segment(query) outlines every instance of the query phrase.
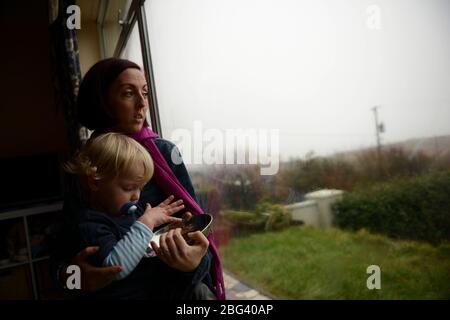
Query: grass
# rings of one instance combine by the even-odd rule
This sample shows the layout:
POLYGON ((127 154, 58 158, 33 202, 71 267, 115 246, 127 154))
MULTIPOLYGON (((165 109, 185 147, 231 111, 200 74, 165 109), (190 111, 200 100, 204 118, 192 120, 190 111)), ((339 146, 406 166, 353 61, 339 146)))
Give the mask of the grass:
POLYGON ((246 281, 283 299, 450 299, 450 243, 445 243, 435 247, 425 243, 393 240, 384 236, 371 234, 366 231, 352 232, 337 229, 317 230, 311 227, 294 226, 280 232, 250 235, 249 237, 233 239, 220 250, 224 268, 238 275, 246 281), (378 265, 381 269, 381 290, 368 290, 366 284, 367 278, 371 275, 366 272, 368 265, 378 265))

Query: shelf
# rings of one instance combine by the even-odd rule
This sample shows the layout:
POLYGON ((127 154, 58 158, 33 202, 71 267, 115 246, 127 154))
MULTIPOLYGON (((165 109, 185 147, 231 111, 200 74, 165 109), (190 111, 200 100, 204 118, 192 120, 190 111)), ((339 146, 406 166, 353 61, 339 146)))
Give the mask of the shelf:
POLYGON ((7 220, 15 218, 34 215, 49 212, 53 212, 62 210, 63 206, 63 202, 62 201, 58 201, 53 203, 35 206, 27 208, 13 210, 9 211, 1 212, 0 215, 0 221, 3 220, 7 220))
MULTIPOLYGON (((15 262, 4 265, 0 265, 0 270, 11 268, 19 266, 26 265, 30 263, 28 259, 25 261, 19 262, 15 262)), ((44 257, 39 257, 31 260, 31 263, 33 263, 49 259, 49 256, 42 256, 44 257)))
MULTIPOLYGON (((2 239, 2 243, 6 245, 6 239, 10 239, 11 243, 16 243, 13 253, 2 249, 2 256, 9 253, 10 257, 14 259, 16 255, 19 261, 10 261, 5 258, 4 263, 0 268, 2 274, 2 281, 9 281, 8 279, 16 277, 20 274, 20 279, 18 278, 11 283, 19 283, 20 288, 24 290, 29 290, 29 295, 35 299, 39 299, 43 290, 52 289, 48 267, 46 261, 43 268, 42 263, 50 258, 48 254, 50 239, 54 242, 53 237, 47 238, 48 234, 56 234, 56 230, 58 223, 61 219, 63 204, 61 200, 28 207, 0 212, 0 224, 4 224, 2 230, 5 234, 0 235, 7 238, 2 239), (26 259, 19 259, 17 254, 18 250, 27 249, 23 255, 26 259), (21 268, 26 268, 27 273, 18 273, 21 268), (26 288, 25 284, 29 280, 30 286, 26 288), (39 256, 33 257, 33 253, 39 256), (40 273, 36 273, 38 269, 40 273)), ((6 290, 1 293, 6 297, 14 294, 6 290)))
POLYGON ((29 263, 28 259, 27 261, 20 262, 16 262, 4 265, 0 265, 0 270, 11 268, 24 265, 28 265, 29 263))
POLYGON ((33 264, 35 262, 37 262, 48 259, 51 257, 49 256, 42 256, 44 257, 40 257, 33 259, 32 260, 33 264))

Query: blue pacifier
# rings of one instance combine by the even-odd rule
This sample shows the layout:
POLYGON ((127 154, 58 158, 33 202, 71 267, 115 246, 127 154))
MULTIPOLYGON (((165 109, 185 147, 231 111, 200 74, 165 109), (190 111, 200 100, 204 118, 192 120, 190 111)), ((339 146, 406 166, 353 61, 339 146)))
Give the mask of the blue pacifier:
POLYGON ((121 213, 126 215, 130 215, 136 213, 136 210, 138 210, 138 202, 136 201, 132 201, 134 202, 128 202, 123 205, 120 210, 121 213))

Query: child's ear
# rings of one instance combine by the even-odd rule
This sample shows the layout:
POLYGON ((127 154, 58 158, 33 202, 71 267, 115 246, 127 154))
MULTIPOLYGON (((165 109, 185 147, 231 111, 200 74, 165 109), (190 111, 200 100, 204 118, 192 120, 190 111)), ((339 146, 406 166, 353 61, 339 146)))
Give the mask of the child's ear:
POLYGON ((90 176, 88 177, 87 178, 87 182, 88 186, 91 191, 98 191, 99 187, 99 184, 100 180, 96 179, 93 178, 95 177, 90 176))

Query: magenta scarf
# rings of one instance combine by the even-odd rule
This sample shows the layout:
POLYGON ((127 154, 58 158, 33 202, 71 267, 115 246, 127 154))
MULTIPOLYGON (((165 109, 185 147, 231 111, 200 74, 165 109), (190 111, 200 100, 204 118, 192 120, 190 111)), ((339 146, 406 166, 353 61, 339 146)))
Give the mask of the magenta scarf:
MULTIPOLYGON (((154 163, 154 178, 157 184, 167 196, 174 195, 176 199, 182 199, 186 209, 194 215, 202 214, 204 213, 201 208, 179 181, 168 165, 165 159, 156 145, 154 139, 159 136, 148 127, 144 126, 140 131, 129 136, 137 141, 145 147, 149 151, 154 163)), ((225 300, 225 291, 222 272, 221 262, 214 242, 214 238, 211 231, 208 236, 212 255, 211 268, 211 273, 215 289, 215 295, 218 300, 225 300)))

